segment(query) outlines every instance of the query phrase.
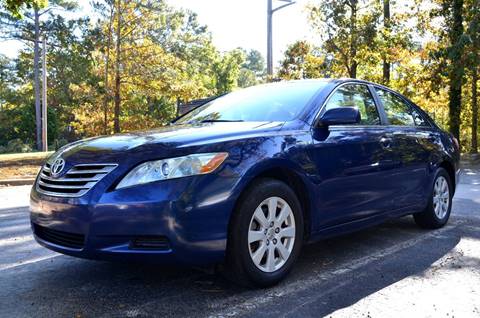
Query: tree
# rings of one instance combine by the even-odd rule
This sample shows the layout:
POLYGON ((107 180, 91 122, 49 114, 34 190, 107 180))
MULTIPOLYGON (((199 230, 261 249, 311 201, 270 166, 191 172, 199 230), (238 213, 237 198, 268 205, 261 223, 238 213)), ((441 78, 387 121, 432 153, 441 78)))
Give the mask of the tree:
MULTIPOLYGON (((385 30, 385 34, 390 32, 391 19, 390 10, 390 0, 383 0, 383 25, 385 30)), ((390 81, 390 69, 391 65, 389 60, 386 55, 387 54, 383 54, 382 59, 383 57, 383 83, 384 85, 388 85, 390 81)))
POLYGON ((24 8, 31 9, 34 7, 37 7, 42 8, 46 6, 48 2, 47 0, 2 0, 0 3, 6 10, 10 12, 13 17, 17 18, 21 18, 22 16, 22 11, 24 8))
POLYGON ((278 76, 283 79, 295 79, 314 78, 327 77, 330 75, 329 71, 330 61, 324 57, 328 56, 318 48, 314 48, 311 44, 306 41, 298 41, 290 45, 287 49, 279 71, 278 76))
POLYGON ((73 10, 77 3, 66 0, 54 0, 49 3, 45 1, 27 1, 26 6, 30 9, 24 13, 24 20, 18 20, 18 14, 14 10, 19 8, 25 3, 13 1, 9 2, 15 5, 11 9, 7 4, 7 8, 14 13, 4 12, 0 12, 0 24, 3 28, 0 34, 3 38, 15 39, 27 42, 33 42, 34 51, 33 62, 34 78, 33 76, 35 99, 36 144, 38 150, 42 150, 41 131, 41 116, 40 93, 40 68, 39 64, 40 56, 40 50, 39 46, 41 39, 42 32, 44 27, 41 23, 41 17, 56 10, 63 9, 73 10))
POLYGON ((363 63, 367 65, 369 56, 375 52, 375 39, 377 35, 377 30, 378 20, 381 14, 377 1, 363 0, 326 0, 316 5, 310 6, 310 20, 313 26, 318 32, 324 42, 323 47, 328 53, 333 55, 335 63, 339 64, 344 70, 346 75, 352 78, 357 78, 358 67, 363 63))
POLYGON ((309 43, 305 41, 298 41, 293 44, 289 46, 285 53, 285 58, 281 64, 281 68, 279 71, 279 77, 286 79, 301 79, 305 78, 305 63, 308 55, 311 54, 311 47, 309 43))
POLYGON ((439 0, 435 2, 439 7, 431 10, 429 14, 430 18, 441 18, 442 23, 436 33, 438 44, 432 54, 439 62, 437 72, 439 78, 446 77, 448 84, 448 129, 460 142, 463 146, 460 136, 462 104, 462 88, 465 77, 465 62, 466 64, 465 49, 466 39, 463 25, 465 12, 463 7, 464 5, 464 0, 439 0))
POLYGON ((480 66, 480 39, 479 35, 480 29, 480 0, 467 0, 467 4, 470 9, 466 15, 468 25, 466 34, 469 38, 469 43, 466 48, 468 65, 470 70, 471 84, 471 153, 478 153, 478 74, 478 70, 480 66))
POLYGON ((455 0, 451 1, 445 1, 443 4, 447 26, 446 31, 450 46, 447 49, 448 58, 450 62, 449 75, 449 130, 456 138, 460 140, 460 116, 462 104, 462 87, 464 75, 464 41, 463 34, 464 30, 463 25, 463 0, 455 0))
MULTIPOLYGON (((94 84, 74 86, 75 95, 81 100, 80 106, 75 112, 75 130, 84 135, 93 135, 100 130, 107 134, 114 132, 153 127, 167 123, 175 116, 177 100, 183 102, 198 98, 212 96, 217 93, 218 68, 221 58, 211 41, 211 37, 204 25, 199 24, 196 14, 189 11, 173 9, 163 1, 143 1, 109 0, 96 5, 101 17, 97 26, 98 34, 94 49, 92 49, 93 65, 92 72, 99 80, 94 84), (96 105, 104 105, 100 109, 96 105)), ((238 75, 238 71, 234 78, 236 87, 238 75)))
POLYGON ((245 52, 246 58, 245 56, 245 61, 242 65, 242 69, 243 68, 247 69, 255 73, 256 77, 261 77, 265 75, 266 68, 265 61, 265 60, 261 53, 257 50, 252 49, 251 51, 245 52))
MULTIPOLYGON (((72 141, 84 137, 123 131, 151 128, 166 124, 175 116, 177 100, 184 101, 212 96, 257 83, 263 72, 263 59, 258 52, 238 50, 221 53, 214 46, 207 28, 199 23, 195 13, 185 10, 177 10, 167 5, 165 1, 128 0, 107 0, 95 2, 98 19, 91 21, 88 17, 64 18, 60 11, 59 1, 53 1, 46 7, 39 10, 38 28, 39 38, 48 33, 48 47, 47 58, 49 69, 48 93, 49 99, 49 137, 72 141)), ((35 56, 35 28, 35 14, 33 9, 22 11, 25 19, 17 20, 9 13, 4 11, 0 14, 1 38, 20 40, 26 44, 15 60, 0 57, 0 146, 6 145, 10 139, 20 138, 24 143, 34 144, 35 114, 35 56)))
POLYGON ((240 71, 239 69, 238 76, 237 85, 242 88, 252 86, 264 80, 265 72, 266 72, 265 65, 265 60, 259 51, 253 49, 249 51, 241 48, 236 49, 241 52, 243 56, 242 57, 243 62, 240 66, 240 71))
POLYGON ((244 52, 243 54, 242 50, 237 49, 225 53, 214 65, 214 71, 216 75, 216 94, 218 95, 226 93, 231 91, 238 86, 238 79, 240 72, 241 66, 245 59, 244 52))
POLYGON ((257 83, 257 78, 255 72, 249 69, 245 68, 241 68, 239 72, 238 79, 237 83, 239 87, 245 88, 251 86, 256 85, 257 83))

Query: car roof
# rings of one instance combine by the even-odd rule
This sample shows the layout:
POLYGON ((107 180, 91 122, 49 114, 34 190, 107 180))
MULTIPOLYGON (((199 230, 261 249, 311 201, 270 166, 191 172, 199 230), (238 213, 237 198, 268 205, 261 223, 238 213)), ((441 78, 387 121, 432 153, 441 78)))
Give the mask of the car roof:
POLYGON ((381 84, 380 84, 364 80, 352 78, 318 78, 314 79, 304 79, 292 80, 273 82, 274 83, 286 83, 299 84, 309 82, 319 82, 323 83, 327 82, 329 83, 340 84, 350 82, 355 82, 369 85, 373 85, 386 88, 386 89, 393 90, 381 84))
POLYGON ((318 82, 319 83, 327 83, 331 84, 336 87, 337 86, 344 83, 356 83, 375 86, 399 95, 404 99, 405 99, 410 103, 419 107, 408 98, 402 94, 386 86, 377 83, 364 80, 352 78, 344 78, 327 78, 307 79, 291 80, 274 82, 268 84, 284 83, 293 84, 312 83, 318 82))

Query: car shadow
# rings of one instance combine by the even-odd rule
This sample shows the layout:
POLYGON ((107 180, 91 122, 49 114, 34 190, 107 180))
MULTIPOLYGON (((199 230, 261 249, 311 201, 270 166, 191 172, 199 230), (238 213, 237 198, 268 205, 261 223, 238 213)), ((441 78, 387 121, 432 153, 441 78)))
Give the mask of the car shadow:
MULTIPOLYGON (((410 217, 394 220, 376 227, 309 245, 305 247, 294 269, 285 281, 274 287, 266 289, 248 289, 232 284, 221 276, 208 271, 183 267, 169 267, 153 265, 88 261, 52 253, 52 258, 0 271, 0 316, 38 316, 60 317, 77 315, 82 317, 119 316, 147 317, 222 316, 234 315, 239 316, 325 316, 339 309, 347 307, 380 290, 410 276, 423 276, 434 263, 453 250, 463 237, 480 241, 480 219, 472 218, 466 219, 462 213, 454 213, 449 226, 436 231, 427 231, 419 229, 410 217)), ((464 206, 480 212, 480 205, 472 200, 460 199, 458 206, 464 206)), ((465 262, 468 266, 480 266, 479 259, 470 259, 465 262)), ((17 217, 25 217, 20 214, 10 220, 14 224, 17 217)), ((35 249, 44 249, 38 245, 35 249)))

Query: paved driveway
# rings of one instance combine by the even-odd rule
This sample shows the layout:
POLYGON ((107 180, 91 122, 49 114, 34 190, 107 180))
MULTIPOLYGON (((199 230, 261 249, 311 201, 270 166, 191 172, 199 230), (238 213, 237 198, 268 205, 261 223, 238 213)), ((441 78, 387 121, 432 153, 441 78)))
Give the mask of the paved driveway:
POLYGON ((51 252, 37 245, 30 235, 27 204, 29 187, 0 188, 0 317, 187 317, 223 317, 250 316, 273 317, 319 317, 323 316, 344 317, 480 317, 480 169, 466 169, 454 201, 453 213, 449 225, 437 231, 425 231, 416 227, 411 217, 405 217, 371 229, 307 246, 291 275, 281 285, 265 290, 247 290, 232 285, 214 274, 190 268, 171 268, 81 260, 51 252))

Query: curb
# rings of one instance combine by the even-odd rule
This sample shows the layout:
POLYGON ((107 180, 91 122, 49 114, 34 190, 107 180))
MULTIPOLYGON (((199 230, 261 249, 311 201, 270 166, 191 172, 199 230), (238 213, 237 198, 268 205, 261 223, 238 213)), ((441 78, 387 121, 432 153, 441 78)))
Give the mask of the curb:
POLYGON ((468 164, 475 165, 476 165, 480 164, 480 154, 462 154, 461 157, 461 162, 468 164))
POLYGON ((36 179, 32 178, 30 179, 20 179, 0 180, 0 186, 12 186, 29 185, 33 185, 35 180, 36 179))

